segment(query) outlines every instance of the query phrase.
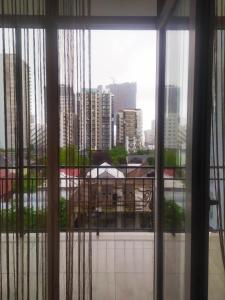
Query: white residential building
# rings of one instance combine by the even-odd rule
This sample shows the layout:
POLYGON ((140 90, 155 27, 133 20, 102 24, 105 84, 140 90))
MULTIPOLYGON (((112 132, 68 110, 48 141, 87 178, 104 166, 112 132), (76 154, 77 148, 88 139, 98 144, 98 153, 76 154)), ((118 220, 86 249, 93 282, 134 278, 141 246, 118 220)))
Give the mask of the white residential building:
POLYGON ((112 145, 112 102, 113 96, 108 90, 104 90, 100 85, 97 89, 86 90, 78 95, 78 105, 79 131, 79 142, 81 149, 104 150, 111 149, 112 145))
POLYGON ((154 148, 155 146, 155 121, 154 119, 151 123, 151 129, 148 129, 144 131, 145 145, 147 147, 149 147, 154 148))
POLYGON ((60 117, 60 147, 63 147, 76 144, 77 140, 77 126, 76 122, 77 118, 76 114, 75 95, 72 87, 65 85, 60 85, 59 91, 60 103, 60 113, 59 111, 60 117))
POLYGON ((165 148, 170 149, 179 149, 180 145, 179 144, 179 134, 180 112, 180 91, 178 87, 176 86, 166 86, 165 93, 166 102, 165 123, 165 148))
POLYGON ((143 122, 141 109, 125 109, 120 111, 119 111, 117 115, 117 145, 120 145, 125 147, 128 152, 134 152, 141 148, 142 148, 142 122, 143 122))

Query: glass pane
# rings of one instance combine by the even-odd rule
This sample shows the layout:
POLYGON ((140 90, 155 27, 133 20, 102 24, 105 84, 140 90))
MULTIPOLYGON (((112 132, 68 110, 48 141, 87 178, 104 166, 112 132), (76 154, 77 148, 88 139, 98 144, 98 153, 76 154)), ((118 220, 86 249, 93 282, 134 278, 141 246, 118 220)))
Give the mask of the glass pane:
MULTIPOLYGON (((209 300, 216 299, 221 300, 225 298, 225 249, 225 245, 224 226, 225 222, 224 207, 225 191, 224 186, 225 174, 224 159, 225 161, 224 152, 225 109, 224 104, 225 96, 225 90, 224 86, 225 80, 224 74, 225 66, 225 31, 215 28, 214 35, 213 81, 213 103, 211 129, 210 166, 210 197, 211 203, 209 215, 209 279, 208 294, 209 300)), ((220 0, 216 2, 216 15, 225 17, 225 0, 220 0)), ((222 25, 222 20, 219 20, 218 25, 222 25)))
POLYGON ((44 15, 45 13, 45 0, 18 0, 14 1, 10 0, 0 0, 0 15, 44 15))
POLYGON ((168 31, 166 33, 166 62, 165 95, 164 157, 164 233, 163 237, 164 245, 164 295, 165 299, 184 299, 184 278, 185 256, 185 216, 186 194, 186 142, 187 120, 187 94, 188 72, 188 55, 189 33, 183 30, 177 31, 168 31))
POLYGON ((79 299, 85 293, 86 299, 111 299, 153 299, 154 242, 153 221, 154 177, 154 140, 155 98, 156 40, 156 31, 118 31, 109 30, 87 31, 59 30, 58 35, 59 71, 60 84, 59 88, 60 104, 60 211, 60 299, 66 299, 67 294, 79 299), (150 142, 146 139, 146 147, 143 142, 144 130, 150 131, 152 138, 150 142))
POLYGON ((179 17, 189 17, 190 13, 190 0, 181 0, 177 2, 175 9, 173 13, 174 16, 179 17))
POLYGON ((45 96, 45 34, 44 30, 26 29, 0 29, 0 76, 1 80, 0 97, 0 157, 1 161, 0 168, 0 227, 1 233, 0 237, 1 295, 3 299, 12 299, 21 298, 33 299, 37 298, 46 299, 47 295, 46 275, 47 270, 46 223, 46 139, 45 96))
MULTIPOLYGON (((132 0, 122 0, 124 1, 116 0, 91 0, 91 8, 90 15, 93 16, 157 16, 157 0, 138 0, 140 1, 132 0)), ((88 8, 88 0, 81 1, 71 0, 59 0, 59 15, 74 15, 72 16, 80 15, 89 15, 88 8)))

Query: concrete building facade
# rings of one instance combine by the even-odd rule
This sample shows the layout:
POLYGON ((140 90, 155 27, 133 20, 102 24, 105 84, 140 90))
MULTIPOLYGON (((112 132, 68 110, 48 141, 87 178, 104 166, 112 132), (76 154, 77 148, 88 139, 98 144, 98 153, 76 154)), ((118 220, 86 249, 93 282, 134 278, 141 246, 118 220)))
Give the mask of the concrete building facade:
POLYGON ((179 147, 179 137, 180 111, 180 92, 179 87, 170 85, 172 86, 166 86, 165 93, 166 103, 165 124, 165 148, 170 149, 178 149, 179 147))
POLYGON ((112 137, 113 139, 112 144, 115 145, 116 141, 116 121, 117 115, 120 110, 127 109, 135 109, 136 107, 137 83, 133 82, 129 83, 130 82, 124 82, 126 83, 121 83, 119 84, 115 83, 108 85, 107 86, 107 87, 113 95, 112 109, 112 113, 113 121, 112 119, 113 124, 112 129, 112 137))
POLYGON ((117 145, 119 145, 125 147, 127 151, 131 153, 137 151, 137 150, 142 148, 142 111, 139 109, 125 109, 120 111, 119 111, 117 115, 117 145))
POLYGON ((111 149, 112 145, 112 102, 113 96, 108 90, 104 90, 100 85, 97 89, 91 89, 91 91, 88 90, 78 95, 78 101, 79 135, 79 143, 82 149, 102 150, 106 150, 111 149))
POLYGON ((77 143, 77 121, 76 110, 75 95, 72 87, 65 85, 60 85, 59 88, 59 93, 60 113, 59 111, 60 119, 60 147, 64 147, 68 145, 73 145, 77 143))
POLYGON ((125 82, 127 83, 116 84, 116 83, 108 85, 107 87, 114 96, 113 101, 112 112, 115 117, 119 111, 125 109, 132 109, 136 108, 136 99, 137 89, 137 85, 135 82, 131 83, 125 82))
POLYGON ((151 123, 151 129, 148 129, 144 131, 145 145, 145 147, 150 148, 148 147, 154 148, 155 146, 155 121, 154 119, 151 123))
MULTIPOLYGON (((6 54, 0 56, 0 79, 1 83, 0 96, 0 117, 1 121, 0 125, 0 148, 6 148, 6 139, 7 141, 7 149, 16 149, 16 140, 18 125, 18 111, 16 89, 16 54, 6 54), (5 126, 5 121, 7 122, 6 127, 5 126), (2 74, 4 69, 4 75, 2 74)), ((27 125, 28 119, 31 115, 30 83, 29 67, 26 62, 22 60, 21 62, 22 82, 22 110, 23 132, 23 147, 27 148, 28 143, 28 139, 29 129, 27 125)))

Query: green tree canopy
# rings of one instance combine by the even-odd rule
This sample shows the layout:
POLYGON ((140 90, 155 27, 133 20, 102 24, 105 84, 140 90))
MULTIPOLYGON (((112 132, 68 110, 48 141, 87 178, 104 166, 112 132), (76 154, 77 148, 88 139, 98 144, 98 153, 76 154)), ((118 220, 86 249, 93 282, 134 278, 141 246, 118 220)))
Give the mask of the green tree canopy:
POLYGON ((175 149, 165 149, 164 154, 164 166, 167 167, 176 167, 177 165, 177 150, 175 149))
POLYGON ((88 157, 81 154, 79 152, 76 146, 77 145, 69 145, 69 146, 61 148, 60 147, 59 155, 60 165, 73 165, 77 166, 82 165, 86 165, 90 162, 89 161, 88 157))
POLYGON ((108 151, 108 153, 111 159, 113 165, 126 164, 126 158, 128 154, 125 148, 120 146, 116 146, 118 147, 114 147, 108 151))

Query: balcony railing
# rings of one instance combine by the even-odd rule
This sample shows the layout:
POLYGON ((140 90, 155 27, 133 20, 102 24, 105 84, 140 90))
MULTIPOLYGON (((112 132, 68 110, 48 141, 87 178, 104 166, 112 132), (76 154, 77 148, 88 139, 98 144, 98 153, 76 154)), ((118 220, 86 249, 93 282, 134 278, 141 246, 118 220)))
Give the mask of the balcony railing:
MULTIPOLYGON (((60 202, 59 209, 59 222, 61 231, 103 231, 154 231, 154 210, 155 180, 154 168, 147 166, 118 166, 116 167, 104 165, 105 166, 81 166, 77 167, 71 166, 61 167, 59 171, 60 176, 59 181, 60 202)), ((42 166, 34 166, 24 169, 22 195, 19 191, 19 186, 18 179, 16 175, 16 168, 9 169, 0 180, 0 219, 2 231, 12 231, 16 230, 18 222, 23 224, 23 232, 33 232, 46 231, 47 223, 47 191, 46 168, 42 166)), ((175 232, 184 231, 185 178, 185 168, 165 168, 164 174, 165 204, 165 230, 175 232)))

